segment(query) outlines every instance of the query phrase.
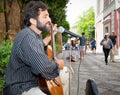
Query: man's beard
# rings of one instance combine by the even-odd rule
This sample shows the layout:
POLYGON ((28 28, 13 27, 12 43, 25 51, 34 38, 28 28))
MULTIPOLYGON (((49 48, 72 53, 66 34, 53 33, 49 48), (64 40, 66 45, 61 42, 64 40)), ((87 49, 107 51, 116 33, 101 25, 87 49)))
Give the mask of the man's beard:
POLYGON ((43 24, 39 21, 37 19, 37 28, 43 32, 50 32, 50 27, 47 27, 47 24, 49 24, 49 22, 45 24, 43 24))

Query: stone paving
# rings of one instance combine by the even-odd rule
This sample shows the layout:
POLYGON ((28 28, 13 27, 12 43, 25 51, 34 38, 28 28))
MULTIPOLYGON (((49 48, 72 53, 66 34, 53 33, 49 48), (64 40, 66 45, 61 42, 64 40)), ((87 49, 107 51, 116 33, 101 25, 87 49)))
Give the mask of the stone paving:
POLYGON ((105 65, 104 58, 103 54, 94 54, 91 52, 87 52, 87 53, 84 60, 79 60, 79 53, 78 51, 74 51, 70 52, 69 50, 67 51, 63 51, 58 57, 63 59, 65 62, 65 66, 67 66, 70 70, 70 91, 69 95, 85 95, 86 81, 91 78, 92 80, 93 78, 96 83, 99 91, 99 95, 120 95, 120 59, 117 55, 115 58, 116 58, 116 62, 112 63, 110 61, 108 65, 105 65), (72 62, 68 60, 66 60, 66 56, 67 57, 71 54, 79 61, 75 62, 72 62))

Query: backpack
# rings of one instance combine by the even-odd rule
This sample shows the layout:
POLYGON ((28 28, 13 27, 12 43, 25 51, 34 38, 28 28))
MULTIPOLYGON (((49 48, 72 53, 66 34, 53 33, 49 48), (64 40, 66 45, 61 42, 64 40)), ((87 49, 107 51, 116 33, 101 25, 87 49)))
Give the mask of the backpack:
POLYGON ((94 80, 92 79, 88 79, 86 83, 86 87, 85 92, 86 94, 84 95, 98 95, 98 89, 96 84, 94 80))

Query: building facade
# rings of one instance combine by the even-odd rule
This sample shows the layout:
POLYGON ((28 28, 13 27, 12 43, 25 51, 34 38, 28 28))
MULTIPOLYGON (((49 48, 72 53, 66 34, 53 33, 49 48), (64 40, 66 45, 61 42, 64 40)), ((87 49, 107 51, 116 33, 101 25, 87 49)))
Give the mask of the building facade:
POLYGON ((95 51, 100 52, 102 52, 102 45, 101 47, 100 42, 103 38, 105 33, 108 32, 110 35, 112 32, 116 32, 115 33, 117 36, 117 41, 116 50, 116 54, 120 55, 120 0, 96 0, 95 16, 95 35, 97 43, 97 50, 95 51))

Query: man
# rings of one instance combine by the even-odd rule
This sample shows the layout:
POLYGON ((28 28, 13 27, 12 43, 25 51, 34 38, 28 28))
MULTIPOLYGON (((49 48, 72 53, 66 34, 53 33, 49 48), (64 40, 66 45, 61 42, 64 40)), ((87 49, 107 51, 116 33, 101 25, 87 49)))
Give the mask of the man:
MULTIPOLYGON (((48 9, 47 5, 40 1, 30 1, 27 5, 25 10, 24 17, 24 23, 26 27, 19 32, 14 41, 9 63, 7 69, 5 78, 5 82, 4 95, 47 95, 41 91, 38 84, 38 80, 40 76, 48 80, 50 80, 56 78, 58 75, 59 77, 59 69, 62 69, 63 67, 63 63, 61 64, 59 59, 55 58, 53 59, 55 60, 49 60, 48 57, 45 52, 44 47, 50 42, 51 38, 51 36, 50 35, 46 36, 47 37, 42 40, 41 32, 49 32, 50 30, 51 20, 49 16, 48 9)), ((57 28, 55 25, 54 28, 55 33, 56 35, 57 28)))
POLYGON ((94 37, 93 40, 91 42, 91 48, 94 54, 96 54, 96 41, 94 37))
POLYGON ((117 35, 116 37, 115 32, 112 32, 111 36, 110 34, 110 39, 112 40, 113 46, 110 52, 110 60, 111 62, 115 62, 114 55, 115 57, 115 49, 116 41, 117 35))
POLYGON ((82 37, 80 37, 80 58, 83 59, 84 59, 85 53, 85 51, 86 39, 84 35, 86 34, 83 32, 82 33, 82 37))

